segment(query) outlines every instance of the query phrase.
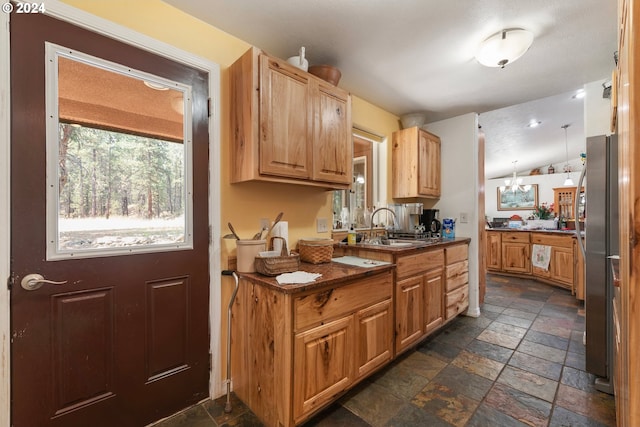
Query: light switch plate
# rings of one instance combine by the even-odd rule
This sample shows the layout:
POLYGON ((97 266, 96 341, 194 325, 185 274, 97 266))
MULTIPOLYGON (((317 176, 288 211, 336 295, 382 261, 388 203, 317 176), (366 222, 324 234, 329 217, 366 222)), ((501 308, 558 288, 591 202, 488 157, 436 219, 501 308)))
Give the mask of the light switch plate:
POLYGON ((460 222, 463 223, 468 223, 468 214, 463 212, 461 213, 460 214, 460 222))
POLYGON ((317 218, 317 232, 320 233, 328 232, 328 223, 327 218, 317 218))

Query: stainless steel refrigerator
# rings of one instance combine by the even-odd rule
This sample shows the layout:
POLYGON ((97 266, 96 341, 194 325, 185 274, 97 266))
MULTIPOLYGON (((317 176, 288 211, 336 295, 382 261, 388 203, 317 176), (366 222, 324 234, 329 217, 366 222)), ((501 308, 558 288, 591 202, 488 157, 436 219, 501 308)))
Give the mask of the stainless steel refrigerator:
POLYGON ((599 377, 594 385, 602 392, 613 393, 613 312, 612 308, 613 292, 613 277, 608 257, 619 254, 618 219, 618 151, 617 136, 609 136, 587 137, 586 146, 586 161, 585 168, 578 183, 578 188, 582 187, 582 182, 586 175, 584 207, 585 211, 585 274, 586 370, 599 377))

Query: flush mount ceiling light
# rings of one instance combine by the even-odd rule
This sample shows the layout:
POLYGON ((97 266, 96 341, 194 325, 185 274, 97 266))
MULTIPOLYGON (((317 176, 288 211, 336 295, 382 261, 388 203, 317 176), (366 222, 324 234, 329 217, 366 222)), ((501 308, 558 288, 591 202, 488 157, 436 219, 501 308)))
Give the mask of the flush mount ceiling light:
POLYGON ((582 99, 585 97, 586 93, 584 89, 578 89, 574 95, 571 97, 574 99, 582 99))
POLYGON ((489 37, 481 43, 476 54, 476 58, 480 64, 490 67, 499 67, 504 68, 506 64, 513 62, 522 56, 529 48, 533 41, 533 34, 529 31, 518 28, 505 29, 489 37))
POLYGON ((534 128, 535 128, 542 124, 542 123, 543 122, 533 119, 527 124, 527 127, 534 128))
POLYGON ((513 175, 511 180, 507 179, 504 181, 506 186, 500 186, 500 191, 503 192, 509 190, 514 193, 518 191, 527 192, 531 189, 531 185, 522 185, 522 178, 517 177, 516 167, 517 159, 511 163, 513 163, 513 175))
POLYGON ((560 127, 563 128, 565 132, 565 139, 566 159, 566 163, 564 169, 564 170, 567 174, 567 177, 564 182, 564 186, 573 186, 574 184, 570 174, 571 170, 571 168, 569 164, 568 151, 567 129, 570 125, 566 124, 560 127))

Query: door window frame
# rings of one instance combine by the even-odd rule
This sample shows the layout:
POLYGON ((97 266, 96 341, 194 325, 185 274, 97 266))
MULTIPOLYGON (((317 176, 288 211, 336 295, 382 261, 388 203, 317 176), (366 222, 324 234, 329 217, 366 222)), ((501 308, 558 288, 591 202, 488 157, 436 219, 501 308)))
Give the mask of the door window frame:
POLYGON ((47 238, 47 261, 68 259, 100 257, 193 249, 193 199, 192 188, 193 184, 192 141, 192 98, 190 86, 169 80, 109 61, 46 41, 45 45, 46 65, 46 108, 47 194, 46 198, 47 218, 46 228, 47 238), (58 61, 60 57, 75 61, 140 80, 157 84, 182 92, 183 96, 183 133, 184 177, 184 241, 168 244, 141 245, 94 249, 61 249, 59 243, 59 188, 58 184, 59 170, 59 93, 59 68, 58 61))

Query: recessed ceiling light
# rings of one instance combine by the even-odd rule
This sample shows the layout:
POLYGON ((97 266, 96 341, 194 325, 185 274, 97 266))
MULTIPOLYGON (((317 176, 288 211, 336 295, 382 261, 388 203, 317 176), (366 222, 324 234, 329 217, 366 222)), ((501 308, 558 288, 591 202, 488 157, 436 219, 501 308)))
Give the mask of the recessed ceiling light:
POLYGON ((580 99, 584 98, 586 94, 584 89, 578 89, 574 95, 571 97, 575 99, 580 99))
POLYGON ((533 128, 538 127, 542 122, 537 120, 533 120, 533 118, 527 125, 528 127, 533 128))

